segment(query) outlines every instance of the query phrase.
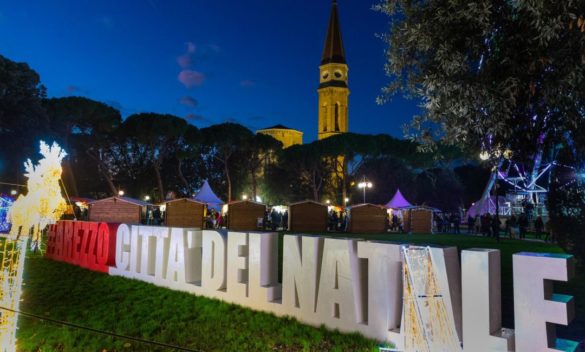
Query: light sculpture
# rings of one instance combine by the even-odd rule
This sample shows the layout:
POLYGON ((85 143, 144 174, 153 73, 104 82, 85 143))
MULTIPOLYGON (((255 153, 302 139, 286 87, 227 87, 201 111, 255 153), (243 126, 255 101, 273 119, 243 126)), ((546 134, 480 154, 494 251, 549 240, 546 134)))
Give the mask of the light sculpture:
POLYGON ((7 220, 7 215, 8 211, 12 205, 14 200, 8 197, 0 196, 0 233, 7 233, 10 229, 10 224, 7 220))
POLYGON ((67 154, 56 142, 50 146, 41 140, 40 145, 40 153, 43 157, 35 166, 30 159, 26 161, 25 166, 27 180, 27 194, 19 196, 9 209, 7 216, 12 226, 9 235, 3 243, 0 252, 1 263, 0 272, 0 306, 10 309, 0 311, 0 351, 4 352, 16 350, 16 339, 17 315, 21 293, 22 280, 27 243, 30 237, 32 249, 38 249, 40 245, 42 232, 48 225, 56 223, 66 210, 67 204, 61 193, 60 181, 62 173, 61 162, 67 154))

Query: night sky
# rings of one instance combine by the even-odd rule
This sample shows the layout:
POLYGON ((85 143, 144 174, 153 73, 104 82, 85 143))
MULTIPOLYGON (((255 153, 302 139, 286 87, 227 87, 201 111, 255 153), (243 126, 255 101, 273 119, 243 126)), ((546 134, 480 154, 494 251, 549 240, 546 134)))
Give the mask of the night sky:
MULTIPOLYGON (((138 0, 45 0, 41 1, 5 1, 0 4, 0 54, 13 60, 27 62, 39 73, 51 97, 79 95, 105 102, 121 110, 124 117, 137 112, 169 113, 186 118, 198 127, 226 121, 238 122, 254 130, 280 123, 304 131, 306 143, 316 138, 318 69, 331 5, 331 0, 194 0, 186 1, 138 0)), ((340 19, 348 64, 351 90, 349 110, 350 131, 361 133, 388 133, 401 138, 402 127, 418 110, 416 102, 396 98, 385 106, 378 106, 374 100, 388 79, 384 73, 384 43, 374 35, 384 32, 389 24, 385 15, 370 10, 375 0, 339 0, 340 19)))

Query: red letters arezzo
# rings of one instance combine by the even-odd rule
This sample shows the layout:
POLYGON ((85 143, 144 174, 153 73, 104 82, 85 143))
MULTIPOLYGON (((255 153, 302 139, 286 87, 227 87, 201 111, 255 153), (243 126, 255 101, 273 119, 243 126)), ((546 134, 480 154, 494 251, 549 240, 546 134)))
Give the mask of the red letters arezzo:
POLYGON ((90 222, 82 221, 59 221, 57 224, 48 226, 48 240, 46 256, 51 259, 72 264, 95 271, 107 273, 109 266, 115 265, 115 250, 116 234, 119 224, 90 222))

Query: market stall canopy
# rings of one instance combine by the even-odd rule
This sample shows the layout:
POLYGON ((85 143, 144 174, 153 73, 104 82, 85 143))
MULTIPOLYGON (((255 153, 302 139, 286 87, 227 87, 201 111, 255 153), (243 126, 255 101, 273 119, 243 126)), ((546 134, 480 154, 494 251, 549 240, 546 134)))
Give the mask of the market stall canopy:
POLYGON ((218 198, 211 188, 207 180, 206 180, 200 190, 194 198, 196 200, 203 203, 207 204, 209 208, 212 208, 220 212, 221 206, 225 203, 220 199, 218 198))
MULTIPOLYGON (((469 208, 467 212, 467 216, 472 216, 474 217, 480 215, 486 214, 488 213, 494 215, 496 212, 496 197, 492 196, 482 199, 481 199, 476 202, 469 208)), ((504 207, 506 201, 504 197, 499 197, 499 204, 500 208, 504 207)))
POLYGON ((399 189, 398 189, 394 196, 385 206, 386 208, 393 209, 398 209, 412 206, 404 197, 401 193, 399 189))

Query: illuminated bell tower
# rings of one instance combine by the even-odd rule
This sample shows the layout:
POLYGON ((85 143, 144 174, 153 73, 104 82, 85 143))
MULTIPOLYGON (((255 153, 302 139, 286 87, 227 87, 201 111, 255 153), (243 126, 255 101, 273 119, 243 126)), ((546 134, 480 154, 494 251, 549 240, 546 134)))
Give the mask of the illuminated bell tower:
POLYGON ((348 67, 346 63, 344 50, 340 28, 337 7, 337 1, 333 0, 327 35, 322 56, 320 67, 320 82, 318 90, 319 100, 319 114, 318 137, 319 140, 348 131, 348 98, 350 93, 348 86, 348 67))

